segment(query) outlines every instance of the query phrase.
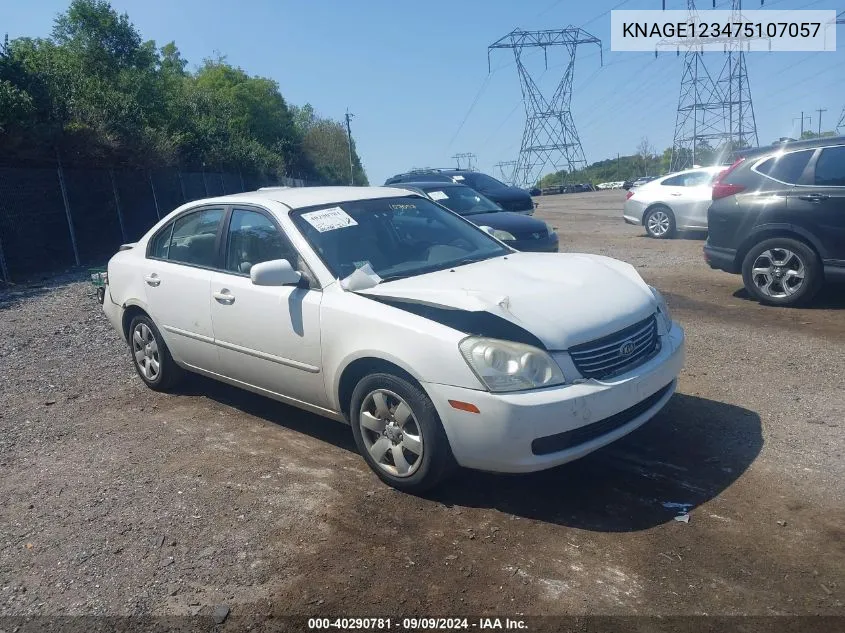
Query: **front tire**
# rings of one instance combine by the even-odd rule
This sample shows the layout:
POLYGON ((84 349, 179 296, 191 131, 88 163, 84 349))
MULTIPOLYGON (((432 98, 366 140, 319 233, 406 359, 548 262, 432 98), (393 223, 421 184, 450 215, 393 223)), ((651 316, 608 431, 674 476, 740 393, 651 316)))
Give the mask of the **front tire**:
POLYGON ((676 222, 673 212, 665 205, 656 206, 649 210, 644 219, 644 224, 647 234, 651 237, 657 239, 668 239, 673 237, 676 232, 676 222))
POLYGON ((132 319, 129 329, 129 343, 133 364, 139 376, 148 387, 156 391, 165 391, 173 387, 184 375, 184 371, 174 361, 159 331, 151 319, 146 315, 139 315, 132 319))
POLYGON ((815 296, 824 281, 821 262, 815 251, 806 244, 798 240, 784 237, 765 240, 750 249, 743 261, 742 272, 744 285, 749 294, 761 303, 776 306, 793 306, 808 302, 815 296))
POLYGON ((350 417, 354 438, 359 451, 367 463, 382 481, 399 490, 411 493, 421 493, 439 484, 453 471, 455 464, 447 438, 434 405, 419 386, 402 377, 384 373, 376 373, 364 377, 354 389, 351 400, 350 417))

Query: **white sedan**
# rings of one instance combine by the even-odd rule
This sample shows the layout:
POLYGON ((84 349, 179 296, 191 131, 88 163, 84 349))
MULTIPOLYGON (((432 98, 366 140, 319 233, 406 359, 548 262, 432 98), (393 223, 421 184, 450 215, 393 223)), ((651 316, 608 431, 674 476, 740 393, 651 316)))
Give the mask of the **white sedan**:
POLYGON ((135 244, 125 246, 110 261, 103 310, 129 346, 138 375, 153 390, 169 389, 187 369, 351 425, 357 446, 370 467, 387 483, 402 490, 421 491, 439 482, 457 465, 502 473, 536 471, 574 460, 628 434, 656 414, 674 393, 684 357, 684 332, 670 317, 664 300, 626 263, 596 255, 516 252, 463 218, 414 193, 396 188, 280 188, 191 202, 170 213, 135 244))
POLYGON ((707 230, 707 212, 712 200, 712 180, 727 167, 715 166, 691 169, 661 177, 629 190, 624 205, 623 218, 628 224, 642 225, 650 237, 661 239, 673 237, 677 230, 684 231, 707 230))

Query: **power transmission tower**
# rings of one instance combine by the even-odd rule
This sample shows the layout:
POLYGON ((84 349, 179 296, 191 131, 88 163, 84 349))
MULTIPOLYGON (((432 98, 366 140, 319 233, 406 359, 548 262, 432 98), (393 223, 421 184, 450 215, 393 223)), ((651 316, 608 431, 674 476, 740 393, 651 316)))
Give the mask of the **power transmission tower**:
POLYGON ((474 170, 474 167, 477 156, 471 152, 466 152, 464 153, 458 153, 452 156, 452 159, 456 160, 458 170, 461 169, 461 163, 462 159, 467 159, 467 165, 466 169, 470 170, 470 171, 474 170))
MULTIPOLYGON (((718 40, 723 44, 726 58, 716 80, 704 60, 704 43, 696 40, 662 40, 657 47, 673 47, 680 55, 680 49, 685 47, 684 62, 677 112, 670 169, 676 171, 690 167, 714 151, 729 155, 734 148, 757 146, 758 140, 744 52, 741 39, 728 37, 718 40)), ((689 22, 698 22, 699 18, 694 0, 686 0, 689 22)), ((731 9, 736 21, 740 21, 741 0, 732 0, 731 9)))
POLYGON ((350 176, 350 185, 354 187, 353 151, 352 146, 352 140, 350 122, 351 118, 356 115, 350 113, 347 108, 345 116, 348 138, 348 152, 349 156, 350 176))
MULTIPOLYGON (((758 139, 750 87, 746 68, 745 53, 742 48, 742 39, 733 37, 726 40, 726 59, 718 81, 727 110, 727 155, 729 156, 732 150, 758 146, 758 139)), ((732 22, 741 22, 742 0, 731 0, 732 22)))
POLYGON ((519 156, 512 177, 513 183, 520 186, 533 185, 550 165, 556 171, 564 167, 569 173, 586 166, 586 158, 570 110, 575 59, 577 47, 582 44, 597 44, 601 52, 601 40, 579 28, 571 26, 564 29, 535 31, 514 30, 488 47, 488 70, 490 66, 490 53, 496 49, 512 49, 520 80, 526 119, 519 156), (523 51, 528 48, 543 48, 545 65, 548 70, 548 48, 556 46, 564 47, 568 59, 564 73, 553 95, 548 100, 543 94, 522 59, 523 51))
POLYGON ((499 172, 503 181, 512 186, 515 184, 514 179, 515 171, 518 161, 512 160, 510 161, 501 161, 495 164, 494 167, 498 168, 499 172))

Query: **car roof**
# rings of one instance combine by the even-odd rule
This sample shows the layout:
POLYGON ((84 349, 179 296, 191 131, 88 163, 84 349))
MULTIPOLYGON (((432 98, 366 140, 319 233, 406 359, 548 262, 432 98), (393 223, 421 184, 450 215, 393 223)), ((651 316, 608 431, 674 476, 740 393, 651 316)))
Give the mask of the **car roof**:
POLYGON ((834 136, 830 137, 819 137, 811 139, 783 142, 776 142, 771 145, 767 146, 734 151, 735 158, 745 158, 783 151, 788 151, 800 149, 807 149, 825 146, 845 145, 845 136, 834 136))
POLYGON ((427 168, 425 169, 417 169, 396 174, 386 179, 386 182, 396 179, 401 182, 401 179, 414 179, 410 181, 417 182, 417 178, 421 178, 427 175, 441 175, 446 177, 450 177, 454 175, 465 175, 482 173, 476 170, 470 169, 448 168, 427 168))
POLYGON ((385 187, 396 188, 420 189, 422 190, 428 188, 438 188, 461 187, 470 188, 466 185, 450 181, 414 181, 416 182, 396 183, 389 185, 385 187))
POLYGON ((259 204, 268 200, 277 202, 288 206, 291 210, 307 207, 370 199, 396 197, 412 194, 414 192, 398 187, 364 187, 342 186, 326 186, 324 187, 270 187, 253 191, 206 199, 193 201, 192 204, 223 202, 227 204, 236 203, 254 203, 259 204))

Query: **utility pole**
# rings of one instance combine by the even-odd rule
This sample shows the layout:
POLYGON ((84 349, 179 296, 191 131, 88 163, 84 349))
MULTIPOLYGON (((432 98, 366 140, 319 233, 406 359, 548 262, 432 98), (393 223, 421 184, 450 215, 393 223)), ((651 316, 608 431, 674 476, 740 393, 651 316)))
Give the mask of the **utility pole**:
POLYGON ((348 140, 349 166, 350 164, 350 185, 354 187, 353 153, 352 146, 352 140, 350 122, 351 118, 356 115, 350 113, 347 108, 345 116, 347 130, 348 140))
MULTIPOLYGON (((800 120, 800 132, 799 141, 803 137, 804 131, 804 121, 808 119, 811 125, 811 116, 806 116, 802 110, 800 120)), ((793 118, 793 126, 795 121, 799 120, 799 118, 793 118)))
POLYGON ((620 155, 618 152, 617 155, 616 174, 617 180, 619 179, 620 167, 620 155))
POLYGON ((820 108, 815 110, 818 114, 818 136, 821 137, 822 127, 821 129, 822 113, 828 111, 825 109, 820 108))

